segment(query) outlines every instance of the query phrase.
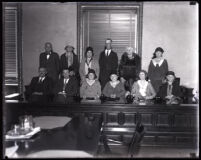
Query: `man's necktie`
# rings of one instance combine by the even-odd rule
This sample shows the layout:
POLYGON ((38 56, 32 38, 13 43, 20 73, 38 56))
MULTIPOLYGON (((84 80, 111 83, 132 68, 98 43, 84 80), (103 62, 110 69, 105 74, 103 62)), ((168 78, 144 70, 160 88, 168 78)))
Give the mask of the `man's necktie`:
POLYGON ((156 67, 159 67, 159 64, 156 64, 156 67))
POLYGON ((109 50, 107 50, 107 56, 109 56, 109 50))
POLYGON ((172 90, 171 92, 172 88, 172 85, 168 85, 168 95, 171 95, 172 94, 172 90))

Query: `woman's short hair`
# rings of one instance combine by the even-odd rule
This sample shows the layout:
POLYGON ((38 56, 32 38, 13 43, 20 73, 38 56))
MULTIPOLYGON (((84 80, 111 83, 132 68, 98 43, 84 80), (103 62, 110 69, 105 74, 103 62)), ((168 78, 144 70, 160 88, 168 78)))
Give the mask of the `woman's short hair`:
POLYGON ((94 56, 93 48, 89 46, 89 47, 86 48, 86 50, 84 54, 85 58, 87 57, 87 52, 90 51, 92 52, 92 56, 94 56))
POLYGON ((156 52, 158 52, 158 51, 162 53, 163 55, 164 51, 161 47, 157 47, 154 52, 153 55, 152 59, 156 58, 156 52))
POLYGON ((94 75, 94 79, 98 78, 97 77, 96 72, 95 74, 95 70, 91 69, 89 69, 88 71, 88 75, 87 73, 86 78, 88 78, 90 73, 93 73, 94 75))
POLYGON ((149 81, 148 80, 148 75, 147 71, 143 70, 140 70, 138 73, 138 77, 140 80, 139 74, 140 76, 140 74, 142 71, 145 75, 145 80, 149 81))

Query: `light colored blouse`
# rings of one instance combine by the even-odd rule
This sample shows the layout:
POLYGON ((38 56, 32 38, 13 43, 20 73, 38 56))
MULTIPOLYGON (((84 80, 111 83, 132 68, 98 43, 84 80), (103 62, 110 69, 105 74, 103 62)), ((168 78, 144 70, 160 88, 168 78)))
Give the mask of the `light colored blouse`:
POLYGON ((149 98, 149 99, 153 99, 156 95, 156 93, 151 83, 146 81, 144 84, 145 85, 142 85, 141 80, 139 80, 133 84, 132 88, 131 95, 134 95, 135 97, 135 99, 140 98, 150 97, 149 98))
POLYGON ((92 59, 87 67, 89 67, 87 69, 86 67, 87 63, 86 65, 86 59, 83 59, 80 65, 79 71, 80 75, 82 81, 85 81, 86 76, 88 72, 88 69, 89 68, 95 70, 96 76, 97 74, 97 80, 99 76, 99 70, 100 72, 99 65, 99 64, 97 60, 93 59, 92 59))

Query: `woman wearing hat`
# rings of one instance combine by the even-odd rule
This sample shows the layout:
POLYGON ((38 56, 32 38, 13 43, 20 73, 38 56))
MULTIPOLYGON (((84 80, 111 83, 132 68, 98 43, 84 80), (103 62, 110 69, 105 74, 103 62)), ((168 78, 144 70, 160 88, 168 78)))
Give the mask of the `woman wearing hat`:
POLYGON ((79 56, 75 55, 74 51, 74 47, 69 45, 68 45, 63 49, 65 49, 65 53, 62 54, 60 58, 60 71, 62 72, 64 68, 69 68, 69 67, 73 68, 73 72, 74 71, 76 76, 78 76, 79 64, 78 57, 79 56))
POLYGON ((175 73, 172 71, 168 71, 166 75, 166 79, 167 79, 166 83, 165 83, 161 86, 157 95, 159 97, 166 101, 167 104, 178 103, 180 99, 181 95, 181 90, 179 85, 175 80, 176 76, 175 78, 175 73))
POLYGON ((82 84, 80 90, 80 97, 84 99, 83 100, 89 99, 98 100, 101 95, 101 86, 98 80, 96 80, 97 77, 95 71, 93 69, 89 69, 88 74, 87 74, 85 79, 82 84))
POLYGON ((138 75, 139 76, 139 80, 137 81, 133 84, 131 94, 134 98, 134 100, 149 100, 153 99, 156 95, 156 93, 151 83, 147 81, 148 77, 147 76, 147 72, 145 70, 141 70, 138 75))
MULTIPOLYGON (((94 56, 93 48, 91 47, 87 47, 85 52, 85 56, 84 54, 85 58, 82 61, 80 65, 79 71, 80 75, 80 77, 83 83, 85 80, 85 78, 88 73, 89 68, 90 69, 93 69, 95 72, 97 76, 99 76, 99 66, 98 61, 93 58, 94 56)), ((98 79, 98 77, 96 78, 98 79)))
POLYGON ((103 92, 103 95, 112 99, 116 99, 116 102, 123 103, 125 103, 125 91, 124 86, 122 82, 118 80, 118 76, 116 72, 112 72, 110 75, 110 81, 106 83, 105 87, 104 88, 102 94, 103 92))
POLYGON ((168 65, 167 60, 162 57, 162 56, 164 52, 164 50, 160 47, 158 47, 156 48, 151 61, 150 62, 148 69, 148 77, 149 77, 154 88, 157 94, 158 90, 159 92, 159 87, 160 87, 163 81, 168 70, 168 65))

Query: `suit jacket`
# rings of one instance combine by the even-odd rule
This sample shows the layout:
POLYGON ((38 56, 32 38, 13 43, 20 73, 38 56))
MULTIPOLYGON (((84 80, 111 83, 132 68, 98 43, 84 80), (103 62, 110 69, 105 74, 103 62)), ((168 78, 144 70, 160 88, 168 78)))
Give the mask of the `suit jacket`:
POLYGON ((43 94, 48 96, 51 95, 53 90, 52 91, 53 85, 53 81, 50 77, 46 76, 44 80, 42 81, 44 82, 39 83, 39 77, 33 77, 29 86, 28 87, 27 91, 25 92, 29 95, 28 96, 32 95, 33 92, 42 92, 43 94))
MULTIPOLYGON (((67 96, 76 96, 78 93, 78 86, 77 79, 74 77, 70 77, 68 82, 65 87, 65 91, 67 96)), ((62 79, 59 79, 54 89, 54 94, 56 95, 59 93, 57 92, 62 92, 63 90, 64 82, 64 78, 60 78, 62 79)))
POLYGON ((48 53, 44 52, 40 54, 39 62, 39 66, 42 67, 46 67, 48 72, 48 76, 52 78, 55 83, 58 79, 59 73, 59 55, 57 53, 53 52, 52 51, 48 60, 47 58, 47 54, 48 53))
MULTIPOLYGON (((60 71, 61 73, 64 68, 68 68, 68 63, 67 59, 65 55, 65 53, 63 53, 60 58, 60 71)), ((77 75, 79 70, 79 65, 78 56, 74 54, 73 55, 73 64, 71 66, 74 70, 77 75)))
MULTIPOLYGON (((177 82, 175 80, 172 84, 172 95, 176 96, 177 97, 181 97, 182 96, 181 91, 181 89, 177 82)), ((168 83, 163 84, 161 85, 157 94, 157 96, 163 98, 161 99, 165 99, 165 98, 167 95, 167 91, 168 83)))
POLYGON ((101 88, 103 89, 105 85, 110 79, 110 74, 113 72, 117 72, 118 66, 118 58, 117 53, 111 50, 111 52, 109 56, 106 56, 105 54, 105 50, 100 53, 99 62, 100 71, 99 78, 101 84, 101 88))
MULTIPOLYGON (((85 59, 83 59, 80 65, 79 71, 81 79, 83 80, 81 81, 85 81, 86 76, 85 78, 86 75, 85 70, 85 59)), ((99 70, 100 72, 98 61, 94 59, 92 59, 91 64, 91 69, 94 69, 97 76, 97 79, 99 79, 99 70)))

